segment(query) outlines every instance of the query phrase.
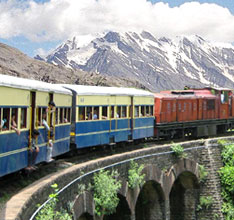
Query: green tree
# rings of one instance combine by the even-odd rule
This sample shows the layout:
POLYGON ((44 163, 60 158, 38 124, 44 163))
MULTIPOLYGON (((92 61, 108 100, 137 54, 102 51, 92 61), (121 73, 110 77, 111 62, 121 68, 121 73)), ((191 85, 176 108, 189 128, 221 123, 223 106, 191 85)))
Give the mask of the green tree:
POLYGON ((133 189, 134 188, 138 186, 142 186, 144 183, 145 174, 142 174, 142 170, 144 169, 144 165, 139 165, 135 162, 132 160, 131 159, 130 165, 130 169, 128 171, 128 183, 129 187, 133 189))
POLYGON ((117 171, 111 171, 113 172, 101 170, 100 172, 94 174, 94 182, 93 187, 94 193, 95 211, 98 216, 108 215, 114 213, 119 202, 119 199, 117 195, 118 190, 121 188, 121 181, 117 179, 119 175, 117 171))

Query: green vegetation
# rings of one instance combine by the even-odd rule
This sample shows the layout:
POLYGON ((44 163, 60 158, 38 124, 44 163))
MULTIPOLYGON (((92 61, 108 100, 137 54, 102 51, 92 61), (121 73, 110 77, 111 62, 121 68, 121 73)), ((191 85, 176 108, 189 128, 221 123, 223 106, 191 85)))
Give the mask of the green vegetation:
POLYGON ((226 142, 220 142, 223 147, 222 153, 222 157, 224 165, 225 166, 221 168, 219 172, 221 178, 222 190, 222 195, 224 202, 222 206, 222 211, 224 215, 226 220, 230 220, 234 219, 234 144, 227 145, 226 142))
POLYGON ((199 211, 203 209, 209 209, 213 203, 214 201, 213 202, 213 197, 211 196, 201 196, 200 198, 200 202, 198 206, 197 207, 197 211, 199 211))
POLYGON ((181 158, 186 158, 187 156, 188 155, 184 152, 184 148, 179 144, 172 144, 171 149, 174 153, 176 157, 181 158))
POLYGON ((113 172, 101 170, 100 172, 94 174, 94 182, 93 186, 94 194, 95 207, 95 211, 98 216, 108 215, 114 213, 119 202, 119 197, 118 199, 117 193, 121 186, 121 184, 120 180, 117 180, 117 179, 119 175, 117 171, 111 171, 113 172))
MULTIPOLYGON (((72 220, 72 216, 65 210, 61 209, 60 211, 56 211, 56 205, 58 201, 57 195, 58 189, 58 185, 56 184, 54 184, 50 186, 54 189, 54 193, 50 194, 49 197, 49 198, 53 198, 45 205, 45 207, 41 209, 39 213, 36 217, 36 220, 72 220)), ((38 206, 40 206, 39 204, 38 206)))
POLYGON ((203 165, 199 165, 199 172, 200 182, 204 182, 208 174, 208 173, 203 165))
POLYGON ((144 167, 144 165, 139 165, 135 162, 132 160, 131 159, 130 165, 130 169, 128 171, 128 183, 129 187, 133 189, 134 188, 138 186, 142 186, 144 183, 145 174, 142 174, 142 171, 144 167))

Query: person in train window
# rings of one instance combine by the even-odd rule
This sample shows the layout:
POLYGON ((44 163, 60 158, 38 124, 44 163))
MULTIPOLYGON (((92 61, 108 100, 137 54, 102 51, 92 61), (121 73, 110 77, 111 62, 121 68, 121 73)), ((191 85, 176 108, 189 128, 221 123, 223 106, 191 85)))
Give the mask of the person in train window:
POLYGON ((94 109, 93 120, 97 120, 98 118, 96 109, 95 111, 94 109))
POLYGON ((31 170, 35 170, 36 168, 35 164, 37 156, 39 152, 39 148, 36 144, 36 141, 38 137, 40 134, 38 130, 34 129, 32 132, 31 145, 31 147, 29 151, 29 158, 28 163, 29 161, 27 169, 31 170))
POLYGON ((46 118, 47 114, 46 111, 44 111, 42 117, 42 124, 46 129, 47 133, 48 132, 50 131, 50 135, 47 148, 47 157, 46 161, 49 162, 53 161, 52 157, 53 143, 53 127, 49 127, 48 122, 47 124, 46 118))
POLYGON ((50 128, 46 120, 47 114, 45 110, 42 115, 42 124, 46 129, 48 132, 50 129, 50 128))
POLYGON ((6 125, 7 119, 2 119, 1 121, 0 130, 5 129, 6 129, 6 125))
POLYGON ((55 111, 56 107, 55 103, 52 101, 51 100, 48 104, 48 106, 50 110, 51 113, 55 111))
POLYGON ((13 112, 11 119, 11 129, 12 129, 18 134, 16 135, 20 135, 20 130, 17 129, 16 116, 13 112))

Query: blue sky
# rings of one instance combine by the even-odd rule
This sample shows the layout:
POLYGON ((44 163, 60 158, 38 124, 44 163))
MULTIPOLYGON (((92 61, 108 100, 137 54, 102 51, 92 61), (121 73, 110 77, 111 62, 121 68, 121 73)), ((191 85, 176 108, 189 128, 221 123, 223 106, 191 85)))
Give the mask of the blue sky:
MULTIPOLYGON (((200 0, 197 2, 204 3, 214 3, 221 6, 228 8, 232 13, 233 15, 234 13, 234 1, 232 0, 200 0)), ((192 1, 176 0, 160 0, 162 1, 156 0, 151 0, 152 3, 161 2, 167 3, 172 7, 178 6, 186 2, 190 2, 192 1)))
POLYGON ((62 42, 75 36, 90 36, 110 30, 119 31, 139 31, 146 30, 152 33, 157 37, 165 36, 172 38, 179 35, 190 35, 197 34, 208 40, 214 41, 231 43, 234 42, 234 0, 198 0, 200 1, 166 0, 153 0, 149 1, 145 0, 50 0, 0 0, 0 42, 10 45, 18 49, 32 57, 37 54, 45 55, 50 51, 56 48, 62 42))

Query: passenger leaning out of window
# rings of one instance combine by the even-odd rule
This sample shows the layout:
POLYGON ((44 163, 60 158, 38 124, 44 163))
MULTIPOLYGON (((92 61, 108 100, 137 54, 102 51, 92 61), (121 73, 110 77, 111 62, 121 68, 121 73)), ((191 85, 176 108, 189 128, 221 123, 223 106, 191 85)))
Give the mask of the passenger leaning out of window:
POLYGON ((20 130, 18 130, 16 120, 16 115, 14 114, 12 114, 11 121, 11 129, 12 129, 18 134, 16 135, 20 135, 20 130))

